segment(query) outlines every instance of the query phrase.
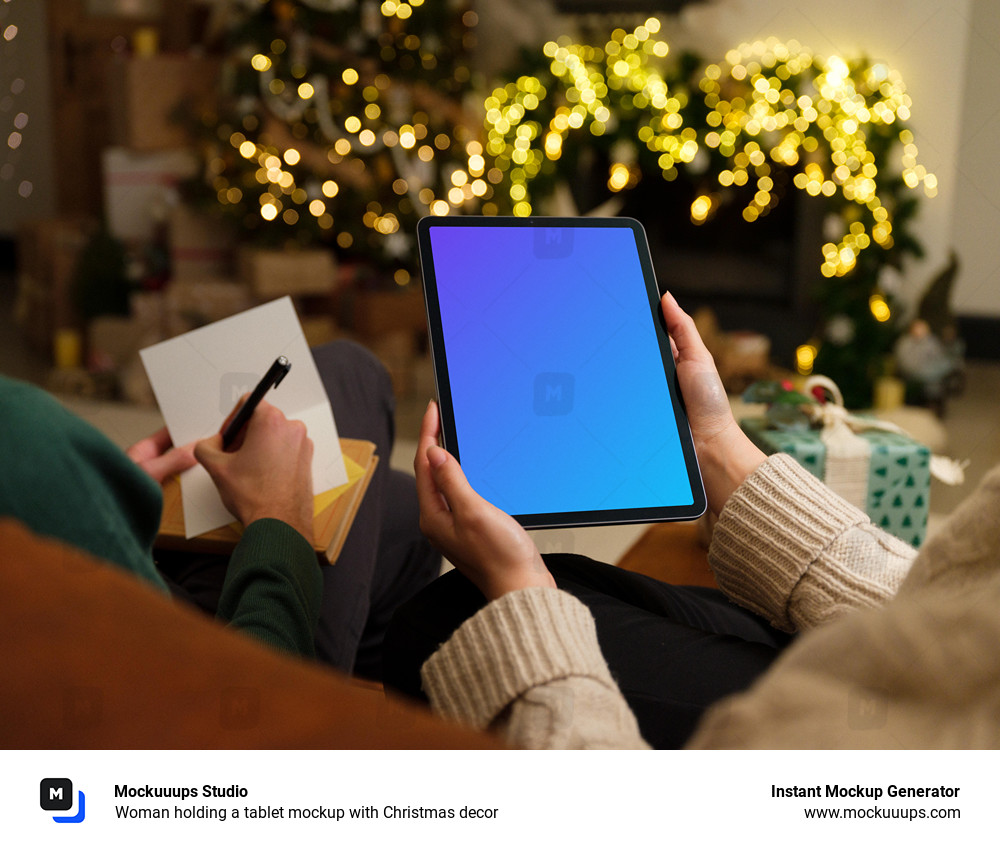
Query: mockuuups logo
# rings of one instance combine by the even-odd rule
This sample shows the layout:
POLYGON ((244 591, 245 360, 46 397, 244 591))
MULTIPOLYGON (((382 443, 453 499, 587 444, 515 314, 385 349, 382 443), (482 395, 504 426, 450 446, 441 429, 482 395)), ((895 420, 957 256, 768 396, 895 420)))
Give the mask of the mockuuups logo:
MULTIPOLYGON (((45 778, 40 781, 40 807, 46 811, 58 811, 69 812, 73 807, 73 788, 72 781, 67 778, 45 778)), ((75 815, 53 816, 53 820, 58 823, 81 823, 85 817, 85 797, 82 791, 78 791, 78 809, 75 815)))

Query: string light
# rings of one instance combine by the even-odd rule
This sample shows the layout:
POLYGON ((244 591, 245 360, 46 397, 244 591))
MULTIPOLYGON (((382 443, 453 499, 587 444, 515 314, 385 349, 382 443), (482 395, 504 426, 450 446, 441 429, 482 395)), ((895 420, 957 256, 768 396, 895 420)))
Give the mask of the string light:
MULTIPOLYGON (((16 111, 11 122, 12 129, 5 129, 6 135, 5 144, 0 141, 0 151, 3 155, 0 167, 0 180, 4 183, 17 180, 18 165, 22 162, 22 147, 26 140, 26 133, 29 123, 29 115, 23 111, 16 111)), ((12 44, 17 38, 20 29, 14 24, 4 26, 0 23, 0 32, 3 40, 0 44, 0 48, 11 60, 5 71, 15 71, 17 46, 12 44)), ((4 85, 10 80, 9 89, 0 92, 3 103, 2 113, 10 112, 16 98, 23 93, 26 85, 23 78, 11 73, 6 78, 4 85)), ((23 178, 17 181, 16 189, 17 195, 23 199, 29 198, 34 192, 33 180, 23 178)), ((4 0, 4 4, 0 8, 0 21, 9 13, 8 0, 4 0)))
MULTIPOLYGON (((218 139, 205 155, 205 181, 216 201, 250 227, 261 226, 269 237, 305 241, 319 234, 321 239, 397 265, 412 262, 412 225, 419 216, 430 213, 444 215, 478 206, 494 194, 494 184, 483 179, 487 168, 484 149, 451 106, 450 86, 470 79, 460 53, 472 46, 469 29, 477 22, 475 13, 461 14, 461 37, 443 42, 433 8, 425 21, 417 18, 427 5, 424 0, 387 0, 358 9, 357 34, 377 45, 364 61, 346 59, 358 51, 353 44, 347 51, 320 31, 300 32, 310 25, 300 6, 333 15, 345 11, 343 0, 302 0, 294 4, 262 0, 260 12, 247 7, 233 32, 248 33, 251 40, 237 51, 246 72, 237 78, 242 90, 226 104, 231 113, 217 120, 218 139), (237 29, 255 16, 276 12, 292 34, 258 43, 251 28, 237 29), (361 216, 339 214, 373 197, 378 198, 377 210, 370 203, 361 216), (387 73, 367 60, 370 56, 395 70, 387 73), (447 73, 434 75, 433 69, 447 62, 447 73), (254 88, 247 92, 241 80, 250 79, 254 88), (282 233, 281 225, 296 227, 293 233, 282 233)), ((410 283, 409 271, 393 276, 401 286, 410 283)))
MULTIPOLYGON (((817 258, 822 275, 833 278, 854 273, 866 251, 893 249, 899 182, 932 198, 939 190, 937 178, 920 163, 912 133, 905 127, 911 104, 900 75, 885 64, 817 56, 796 42, 770 39, 740 45, 693 77, 666 63, 671 54, 655 16, 630 31, 615 28, 603 44, 580 44, 565 36, 543 45, 546 72, 522 75, 493 90, 483 102, 483 136, 441 119, 435 108, 385 75, 357 62, 307 77, 308 62, 294 40, 273 39, 266 49, 257 44, 241 56, 253 72, 266 113, 243 115, 221 137, 230 157, 249 179, 209 169, 213 193, 223 204, 247 206, 257 221, 311 222, 331 231, 336 215, 339 232, 327 235, 344 249, 359 239, 384 238, 383 246, 398 245, 416 216, 476 211, 527 216, 536 213, 536 194, 547 192, 567 161, 575 162, 580 150, 596 146, 608 152, 607 188, 612 193, 626 192, 651 175, 673 181, 682 171, 699 184, 688 213, 693 224, 705 224, 732 197, 740 197, 742 219, 752 223, 768 214, 794 189, 829 202, 844 227, 828 236, 817 258), (367 209, 352 236, 335 207, 355 200, 376 184, 383 209, 367 209), (290 128, 283 138, 266 132, 276 119, 290 128), (887 161, 886 151, 902 150, 898 163, 887 161)), ((405 31, 425 5, 421 0, 383 0, 365 25, 383 59, 418 72, 437 63, 432 37, 405 31)), ((881 320, 883 300, 870 302, 873 317, 881 320)), ((21 127, 6 137, 17 145, 21 127)), ((466 14, 462 24, 475 24, 475 14, 466 14)), ((468 79, 465 68, 454 79, 468 79)))
MULTIPOLYGON (((635 127, 634 143, 652 154, 663 178, 670 181, 707 152, 726 161, 714 176, 721 189, 750 186, 753 190, 741 213, 748 223, 768 214, 781 200, 773 178, 775 165, 795 170, 791 185, 809 195, 837 200, 851 226, 842 238, 822 245, 821 274, 836 278, 855 271, 861 253, 874 247, 888 250, 894 247, 890 189, 882 186, 894 178, 880 172, 874 151, 897 141, 903 148, 899 174, 906 186, 933 198, 938 192, 938 179, 919 164, 912 133, 901 125, 909 118, 911 102, 899 73, 882 63, 849 62, 840 56, 819 57, 795 41, 782 42, 775 38, 743 44, 727 52, 724 61, 707 65, 695 87, 686 80, 669 83, 661 60, 670 50, 657 36, 661 24, 653 17, 631 32, 616 28, 602 47, 575 43, 567 37, 546 43, 542 49, 556 86, 550 95, 539 76, 525 76, 494 90, 485 102, 486 147, 515 215, 532 213, 532 182, 551 173, 578 131, 601 136, 622 119, 635 127), (697 130, 686 117, 696 105, 706 127, 697 130), (557 102, 543 105, 547 96, 557 102)), ((608 190, 618 193, 634 186, 643 175, 637 166, 613 161, 608 171, 608 190)), ((693 199, 689 215, 695 224, 706 221, 718 202, 710 192, 693 199)))

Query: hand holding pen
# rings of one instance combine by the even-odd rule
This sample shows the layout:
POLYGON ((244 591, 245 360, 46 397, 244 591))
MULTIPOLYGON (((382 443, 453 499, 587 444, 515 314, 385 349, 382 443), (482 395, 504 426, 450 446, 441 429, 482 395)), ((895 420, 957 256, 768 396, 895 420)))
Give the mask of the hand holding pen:
POLYGON ((262 401, 264 394, 288 372, 286 360, 280 375, 271 375, 272 368, 224 429, 230 436, 230 443, 242 432, 243 440, 235 450, 225 451, 225 433, 219 433, 195 444, 195 456, 210 474, 227 509, 245 526, 259 519, 270 518, 281 520, 296 529, 311 543, 313 511, 312 465, 313 445, 301 421, 287 419, 279 408, 262 401), (238 425, 240 418, 246 424, 238 425))

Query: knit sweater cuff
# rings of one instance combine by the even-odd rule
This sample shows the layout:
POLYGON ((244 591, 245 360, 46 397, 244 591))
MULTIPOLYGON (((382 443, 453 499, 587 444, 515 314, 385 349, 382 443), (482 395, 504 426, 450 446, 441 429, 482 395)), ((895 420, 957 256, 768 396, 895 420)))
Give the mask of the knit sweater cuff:
POLYGON ((787 455, 775 454, 762 463, 741 485, 727 502, 715 527, 709 553, 709 561, 721 589, 733 600, 769 618, 776 627, 789 631, 795 628, 788 611, 789 600, 796 585, 821 553, 840 535, 852 527, 870 522, 868 516, 834 493, 787 455))
POLYGON ((322 575, 313 546, 297 531, 279 519, 259 519, 247 526, 230 559, 218 605, 217 616, 240 630, 251 634, 277 648, 308 657, 315 655, 313 640, 319 617, 323 586, 322 575))
POLYGON ((529 588, 506 594, 488 605, 463 624, 422 667, 423 685, 433 707, 443 715, 480 728, 486 728, 513 702, 531 688, 571 676, 585 676, 606 684, 610 688, 616 688, 600 650, 593 618, 586 606, 565 592, 547 588, 529 588))

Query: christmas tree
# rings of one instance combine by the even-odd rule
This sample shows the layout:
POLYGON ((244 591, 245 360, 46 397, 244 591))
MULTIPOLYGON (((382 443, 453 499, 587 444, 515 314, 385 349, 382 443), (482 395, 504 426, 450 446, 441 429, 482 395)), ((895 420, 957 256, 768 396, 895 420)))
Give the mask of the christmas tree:
POLYGON ((224 44, 224 63, 216 114, 202 116, 205 172, 199 183, 203 196, 234 218, 249 242, 283 245, 290 242, 330 245, 345 259, 361 258, 402 286, 410 282, 414 270, 413 227, 420 216, 474 205, 488 188, 470 168, 470 158, 481 152, 478 114, 467 114, 463 102, 470 76, 466 56, 473 44, 476 16, 467 3, 433 0, 232 0, 218 9, 212 28, 224 44))

